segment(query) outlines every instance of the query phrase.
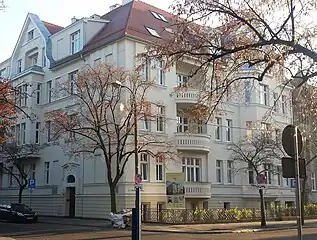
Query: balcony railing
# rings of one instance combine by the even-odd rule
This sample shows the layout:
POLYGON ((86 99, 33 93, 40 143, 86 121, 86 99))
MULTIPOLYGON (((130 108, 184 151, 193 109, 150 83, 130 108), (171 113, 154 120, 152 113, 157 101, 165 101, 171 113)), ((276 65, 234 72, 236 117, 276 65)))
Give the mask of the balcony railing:
POLYGON ((210 136, 206 134, 196 134, 184 133, 180 132, 175 134, 176 147, 179 149, 188 150, 204 151, 209 152, 210 150, 210 136))
POLYGON ((211 185, 210 183, 202 182, 185 182, 184 186, 185 188, 185 197, 202 198, 207 198, 211 197, 211 185))
POLYGON ((188 90, 187 88, 186 90, 182 91, 175 92, 175 97, 176 103, 196 103, 198 99, 198 90, 192 89, 188 90))

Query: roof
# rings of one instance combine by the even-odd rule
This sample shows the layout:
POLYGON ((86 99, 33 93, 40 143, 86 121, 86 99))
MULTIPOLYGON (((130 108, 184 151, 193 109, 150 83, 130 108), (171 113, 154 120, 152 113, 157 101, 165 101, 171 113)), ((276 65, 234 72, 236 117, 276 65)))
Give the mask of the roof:
POLYGON ((58 32, 63 29, 64 29, 63 27, 56 25, 55 24, 43 21, 42 21, 45 26, 47 29, 51 34, 52 35, 58 32))
POLYGON ((107 24, 84 46, 84 53, 90 52, 92 50, 108 44, 117 40, 125 36, 133 37, 145 41, 157 41, 159 38, 152 36, 149 32, 145 27, 149 27, 156 30, 163 39, 169 38, 169 33, 163 29, 169 26, 169 23, 154 17, 151 11, 163 15, 167 20, 171 20, 175 16, 163 10, 150 5, 141 1, 134 0, 130 2, 117 8, 102 16, 102 18, 111 21, 107 24))

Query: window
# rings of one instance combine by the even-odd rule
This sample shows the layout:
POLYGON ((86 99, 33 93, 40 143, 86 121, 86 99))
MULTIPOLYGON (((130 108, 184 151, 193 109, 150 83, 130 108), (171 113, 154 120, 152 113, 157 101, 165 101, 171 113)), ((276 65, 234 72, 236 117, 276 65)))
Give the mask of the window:
POLYGON ((216 125, 215 134, 215 138, 216 140, 220 140, 222 139, 221 134, 221 124, 222 126, 221 122, 221 118, 216 118, 216 125))
POLYGON ((251 84, 248 80, 246 83, 245 81, 245 103, 250 103, 251 101, 251 84))
POLYGON ((21 126, 21 143, 24 144, 26 143, 26 123, 22 123, 21 126))
POLYGON ((277 166, 277 185, 280 186, 282 185, 282 177, 281 172, 282 174, 282 170, 281 166, 277 166))
POLYGON ((316 189, 316 177, 315 173, 311 173, 311 188, 314 192, 316 189))
POLYGON ((162 37, 157 33, 158 32, 154 29, 149 27, 145 27, 150 34, 155 37, 160 38, 162 37))
POLYGON ((156 172, 156 181, 163 181, 164 179, 164 161, 163 157, 159 156, 157 157, 156 158, 156 168, 155 166, 156 172))
POLYGON ((149 179, 149 155, 145 153, 142 153, 140 156, 140 171, 142 178, 143 181, 148 181, 149 179))
POLYGON ((49 175, 50 171, 50 162, 46 162, 44 163, 45 167, 44 178, 45 184, 49 184, 50 173, 49 175))
POLYGON ((111 53, 109 53, 105 55, 105 63, 109 65, 112 65, 113 63, 113 54, 111 53))
POLYGON ((101 62, 101 58, 98 58, 94 60, 94 67, 98 66, 101 62))
POLYGON ((0 77, 4 77, 6 73, 6 68, 4 68, 0 70, 0 77))
POLYGON ((182 117, 177 117, 177 132, 187 132, 189 129, 189 125, 188 118, 182 117))
POLYGON ((254 181, 255 179, 253 165, 250 163, 248 165, 248 176, 249 184, 253 184, 256 182, 254 181))
POLYGON ((216 182, 218 183, 222 183, 223 181, 223 161, 221 160, 216 160, 216 182))
POLYGON ((287 99, 285 95, 282 95, 282 112, 283 114, 287 114, 287 99))
POLYGON ((35 173, 36 165, 35 164, 32 164, 30 165, 29 176, 30 179, 35 179, 35 173))
POLYGON ((53 92, 52 85, 52 81, 48 81, 47 84, 47 102, 50 103, 52 102, 52 90, 53 92))
POLYGON ((143 80, 148 81, 150 78, 150 71, 151 69, 150 64, 151 64, 150 60, 146 59, 143 67, 141 75, 143 79, 143 80))
POLYGON ((246 121, 246 137, 249 141, 250 140, 252 139, 252 135, 253 123, 252 121, 246 121))
POLYGON ((182 172, 184 173, 185 177, 185 181, 190 182, 200 182, 201 180, 201 161, 203 161, 199 158, 188 158, 184 157, 183 159, 182 157, 182 172))
POLYGON ((80 32, 79 30, 71 34, 71 54, 75 54, 75 53, 79 52, 80 48, 80 32))
POLYGON ((272 175, 273 165, 271 164, 264 164, 264 174, 267 180, 268 185, 269 184, 272 184, 272 175))
POLYGON ((21 145, 21 134, 20 125, 16 125, 16 143, 17 145, 21 145))
POLYGON ((156 83, 159 85, 163 86, 165 83, 165 76, 163 66, 163 61, 158 60, 157 63, 156 67, 157 71, 157 76, 156 83))
POLYGON ((40 143, 40 131, 41 123, 40 122, 36 122, 36 126, 35 137, 35 143, 38 144, 40 143))
POLYGON ((261 129, 263 138, 265 138, 262 140, 265 140, 267 144, 271 143, 272 137, 272 133, 271 124, 263 122, 261 124, 261 129))
POLYGON ((273 93, 274 103, 273 102, 274 106, 273 104, 273 110, 274 112, 278 112, 279 106, 278 98, 278 94, 277 93, 273 93))
POLYGON ((70 89, 70 93, 71 95, 76 94, 76 89, 77 91, 75 82, 76 80, 78 71, 76 71, 78 70, 74 71, 70 73, 69 73, 70 89))
POLYGON ((9 176, 7 177, 9 177, 9 181, 8 185, 11 186, 13 185, 13 173, 14 175, 13 170, 14 172, 13 167, 12 165, 10 168, 9 166, 9 173, 8 171, 9 176))
POLYGON ((177 75, 177 87, 187 87, 188 81, 188 77, 183 75, 177 75))
POLYGON ((22 59, 19 59, 17 65, 17 73, 21 73, 22 71, 22 59))
POLYGON ((268 86, 263 84, 259 84, 260 90, 259 94, 261 95, 259 95, 260 99, 260 104, 267 105, 268 105, 268 86))
POLYGON ((51 121, 47 121, 46 123, 47 137, 47 142, 51 142, 52 140, 52 138, 51 133, 52 135, 51 130, 51 121))
POLYGON ((145 102, 143 107, 144 108, 143 112, 143 116, 141 120, 140 129, 144 130, 145 131, 150 131, 150 122, 149 115, 151 112, 151 103, 147 102, 145 102))
POLYGON ((41 103, 41 90, 42 84, 40 83, 37 84, 36 97, 36 103, 39 104, 41 103))
POLYGON ((227 183, 229 184, 233 184, 233 162, 232 160, 228 160, 227 163, 227 183))
POLYGON ((23 85, 19 87, 18 86, 19 98, 20 98, 19 101, 19 106, 26 106, 27 104, 27 96, 28 98, 27 94, 28 96, 27 91, 27 84, 25 84, 23 85))
POLYGON ((29 57, 31 61, 31 66, 37 65, 38 61, 38 54, 34 54, 36 55, 33 55, 29 57))
POLYGON ((164 132, 164 117, 165 111, 164 106, 157 106, 157 114, 156 119, 157 131, 160 132, 164 132))
POLYGON ((28 32, 28 41, 32 40, 34 37, 34 30, 32 30, 28 32))
POLYGON ((226 129, 226 141, 230 142, 231 140, 232 142, 232 120, 228 119, 226 119, 226 126, 227 124, 226 129))
POLYGON ((151 11, 150 11, 152 14, 156 19, 161 20, 165 22, 168 22, 168 20, 162 15, 158 13, 151 11))
POLYGON ((46 67, 46 59, 45 48, 42 48, 42 67, 46 67))

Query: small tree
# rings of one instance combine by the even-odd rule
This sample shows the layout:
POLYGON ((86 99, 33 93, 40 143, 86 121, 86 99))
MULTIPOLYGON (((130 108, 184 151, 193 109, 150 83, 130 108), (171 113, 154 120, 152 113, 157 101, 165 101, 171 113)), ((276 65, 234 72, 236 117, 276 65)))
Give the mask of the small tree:
POLYGON ((153 81, 146 81, 141 79, 138 71, 130 72, 104 64, 101 64, 94 68, 89 68, 78 73, 75 81, 62 84, 60 91, 64 91, 72 97, 72 108, 52 112, 49 116, 53 124, 53 130, 56 136, 65 136, 64 143, 60 146, 67 146, 63 148, 71 154, 88 153, 93 154, 100 151, 106 163, 106 176, 109 187, 111 199, 111 211, 116 213, 116 188, 125 171, 128 162, 135 153, 134 129, 135 125, 134 116, 134 106, 137 113, 136 118, 137 122, 141 123, 140 128, 145 131, 138 131, 137 146, 137 154, 146 153, 154 157, 161 156, 164 152, 164 158, 168 156, 173 156, 173 145, 164 134, 155 134, 150 131, 150 127, 151 123, 155 122, 157 130, 164 132, 165 126, 165 118, 162 103, 156 102, 151 102, 147 100, 148 92, 153 85, 153 81))
MULTIPOLYGON (((269 130, 265 132, 257 133, 253 133, 252 136, 233 144, 228 147, 228 149, 231 153, 230 159, 234 161, 237 167, 236 171, 253 171, 257 175, 266 172, 269 177, 274 173, 274 166, 277 160, 280 160, 281 155, 283 154, 280 143, 277 137, 274 140, 272 134, 269 130)), ((266 226, 266 219, 265 210, 264 195, 263 190, 261 187, 259 190, 261 213, 261 227, 266 226)), ((252 181, 254 181, 254 176, 252 176, 252 181)))
POLYGON ((18 202, 21 203, 22 199, 23 190, 25 189, 28 184, 28 179, 29 173, 31 169, 25 167, 31 157, 38 153, 39 150, 36 145, 31 144, 27 145, 18 146, 14 143, 10 143, 2 143, 0 147, 0 167, 3 172, 7 174, 14 179, 19 189, 18 198, 18 202))

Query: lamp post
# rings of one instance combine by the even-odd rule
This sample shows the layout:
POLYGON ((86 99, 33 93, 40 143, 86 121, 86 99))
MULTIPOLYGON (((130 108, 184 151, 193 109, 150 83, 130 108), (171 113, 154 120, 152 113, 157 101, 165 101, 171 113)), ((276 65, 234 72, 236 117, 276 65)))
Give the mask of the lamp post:
MULTIPOLYGON (((139 169, 138 148, 138 138, 137 111, 137 107, 136 94, 128 87, 123 85, 120 81, 112 82, 112 86, 119 89, 122 88, 126 88, 131 93, 133 98, 132 101, 133 120, 134 124, 134 147, 135 167, 135 177, 137 177, 139 173, 139 169)), ((135 201, 136 217, 136 230, 135 237, 136 235, 136 240, 140 240, 141 238, 141 231, 140 210, 140 187, 136 185, 135 189, 136 195, 135 201)))

